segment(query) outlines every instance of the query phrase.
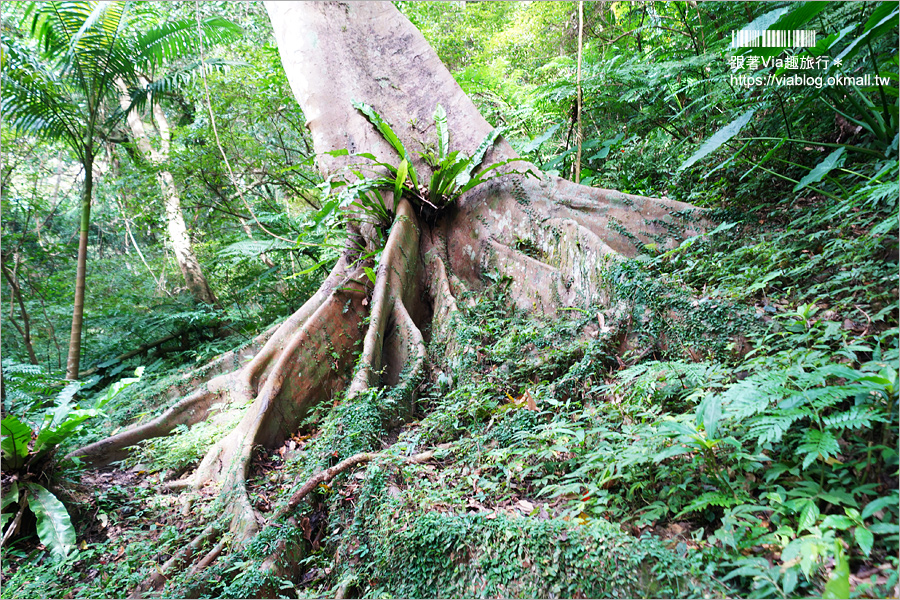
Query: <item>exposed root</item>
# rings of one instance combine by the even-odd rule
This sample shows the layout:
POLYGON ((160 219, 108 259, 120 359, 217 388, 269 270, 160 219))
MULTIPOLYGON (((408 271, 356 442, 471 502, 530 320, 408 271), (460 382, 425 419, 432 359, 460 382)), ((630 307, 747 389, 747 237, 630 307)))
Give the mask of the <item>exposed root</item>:
MULTIPOLYGON (((269 520, 276 521, 293 511, 306 496, 321 484, 326 484, 332 480, 338 475, 361 464, 389 457, 386 453, 363 452, 348 457, 337 464, 316 474, 308 479, 298 491, 293 494, 286 505, 269 520)), ((407 457, 404 462, 411 464, 419 464, 432 459, 435 453, 433 449, 407 457)))
POLYGON ((346 598, 349 590, 350 584, 348 583, 342 583, 338 588, 335 594, 335 600, 342 600, 346 598))
POLYGON ((226 544, 225 540, 220 540, 218 544, 214 547, 191 569, 190 574, 196 574, 209 566, 215 561, 224 549, 226 544))
POLYGON ((84 458, 94 466, 102 466, 126 457, 125 449, 148 439, 167 435, 180 425, 191 425, 205 419, 209 414, 209 410, 223 391, 228 390, 232 379, 232 375, 219 375, 204 386, 182 399, 158 417, 146 423, 114 435, 71 452, 65 459, 76 457, 84 458))
POLYGON ((368 327, 358 369, 348 390, 351 395, 378 384, 378 372, 383 362, 384 339, 389 317, 396 314, 395 308, 411 301, 415 288, 418 254, 419 230, 413 208, 407 200, 400 200, 397 207, 397 215, 382 254, 382 259, 377 273, 368 327))
POLYGON ((541 180, 513 176, 486 183, 461 199, 457 212, 438 224, 431 234, 423 237, 424 252, 439 255, 454 290, 454 277, 474 291, 484 287, 487 274, 496 270, 513 278, 510 297, 522 309, 554 316, 558 309, 605 301, 599 267, 611 256, 635 256, 647 244, 656 244, 661 250, 673 247, 684 238, 701 232, 707 225, 700 210, 688 204, 580 186, 546 174, 541 180))
POLYGON ((230 495, 227 505, 233 520, 230 528, 238 545, 258 531, 258 516, 250 501, 246 487, 246 476, 255 446, 271 447, 295 431, 308 409, 340 385, 340 373, 350 364, 362 316, 362 284, 357 280, 364 276, 360 270, 352 287, 333 292, 288 340, 254 401, 234 430, 212 447, 190 479, 193 486, 199 487, 211 481, 221 484, 222 491, 230 495), (358 293, 348 295, 348 289, 358 293), (346 312, 347 305, 354 308, 346 312))
POLYGON ((214 526, 209 526, 202 533, 197 536, 187 545, 183 547, 167 561, 143 583, 130 594, 127 598, 140 598, 148 591, 159 589, 165 582, 172 571, 186 563, 200 547, 209 540, 220 534, 222 531, 214 526))
POLYGON ((152 420, 71 452, 66 458, 81 457, 95 466, 101 466, 125 457, 123 450, 146 440, 167 435, 180 425, 192 425, 208 418, 212 406, 225 399, 231 406, 240 407, 249 403, 256 395, 256 389, 265 382, 275 367, 276 360, 285 353, 287 340, 292 336, 296 337, 297 329, 312 319, 313 314, 340 288, 347 283, 348 277, 359 277, 357 270, 349 267, 351 252, 347 250, 316 293, 297 311, 278 327, 271 329, 257 338, 258 342, 267 340, 259 351, 249 356, 246 349, 239 352, 229 352, 212 362, 212 369, 204 369, 207 373, 247 363, 234 372, 217 375, 152 420))
POLYGON ((399 400, 402 411, 398 416, 403 420, 410 418, 414 412, 414 405, 419 385, 424 379, 427 352, 422 334, 405 307, 402 303, 396 303, 392 312, 393 330, 385 342, 385 383, 394 387, 395 398, 399 400))

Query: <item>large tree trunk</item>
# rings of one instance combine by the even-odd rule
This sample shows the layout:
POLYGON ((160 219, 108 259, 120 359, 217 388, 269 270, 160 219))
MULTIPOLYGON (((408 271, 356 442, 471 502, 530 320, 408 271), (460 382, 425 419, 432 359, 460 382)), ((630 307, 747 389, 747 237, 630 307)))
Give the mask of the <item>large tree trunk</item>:
MULTIPOLYGON (((432 116, 438 103, 446 109, 452 148, 471 153, 492 129, 450 74, 419 31, 389 3, 374 2, 356 3, 266 2, 289 83, 306 116, 321 169, 332 175, 354 159, 321 154, 344 147, 351 152, 370 152, 386 162, 400 163, 399 157, 363 115, 352 107, 352 100, 367 102, 386 120, 411 152, 435 140, 432 116)), ((495 269, 515 279, 515 298, 520 307, 553 315, 557 309, 604 298, 598 268, 611 254, 633 255, 641 244, 655 241, 666 247, 678 244, 678 228, 690 235, 694 228, 674 215, 691 210, 691 205, 580 186, 547 174, 541 179, 507 178, 475 189, 422 240, 422 260, 429 269, 429 280, 434 279, 433 266, 442 261, 453 282, 478 289, 484 273, 495 269)), ((487 156, 485 163, 518 157, 510 145, 501 139, 487 156)), ((419 173, 431 172, 420 158, 415 165, 419 173)))
MULTIPOLYGON (((372 287, 364 274, 363 253, 377 247, 377 235, 363 227, 351 232, 344 254, 318 292, 276 330, 260 337, 258 353, 243 353, 237 371, 216 376, 154 420, 72 453, 100 463, 116 460, 127 447, 208 417, 211 405, 222 402, 235 409, 250 404, 234 431, 214 446, 191 477, 173 485, 200 486, 212 481, 221 483, 233 516, 231 529, 238 544, 257 531, 261 518, 251 506, 245 483, 253 447, 271 447, 293 434, 309 409, 344 388, 350 395, 374 386, 398 386, 410 399, 424 372, 426 353, 420 328, 429 324, 439 336, 456 310, 456 297, 463 291, 483 288, 484 275, 494 271, 513 277, 513 300, 525 310, 552 315, 562 308, 605 302, 601 265, 650 242, 672 247, 697 227, 685 219, 693 212, 690 205, 580 186, 547 174, 539 179, 510 175, 475 188, 434 222, 424 222, 405 198, 394 203, 394 219, 372 287), (362 354, 356 362, 357 343, 362 342, 362 354)), ((373 106, 393 127, 410 151, 435 139, 431 120, 437 103, 446 109, 453 148, 471 153, 491 129, 414 26, 389 3, 353 3, 273 2, 266 4, 290 85, 306 116, 323 175, 336 175, 351 159, 322 154, 337 149, 372 153, 385 161, 399 161, 394 152, 350 101, 361 100, 373 106)), ((489 153, 486 162, 518 157, 502 138, 489 153)), ((428 173, 428 165, 416 163, 419 173, 428 173)))
MULTIPOLYGON (((199 262, 194 253, 181 208, 180 198, 172 174, 161 166, 168 161, 171 136, 169 124, 159 103, 153 105, 152 114, 160 136, 160 150, 153 148, 143 123, 136 111, 130 111, 127 116, 127 121, 135 143, 143 156, 157 168, 157 179, 164 201, 168 236, 188 290, 197 301, 209 305, 217 305, 217 300, 202 272, 199 262)), ((120 92, 120 104, 126 112, 131 102, 124 83, 120 80, 116 82, 120 92)))

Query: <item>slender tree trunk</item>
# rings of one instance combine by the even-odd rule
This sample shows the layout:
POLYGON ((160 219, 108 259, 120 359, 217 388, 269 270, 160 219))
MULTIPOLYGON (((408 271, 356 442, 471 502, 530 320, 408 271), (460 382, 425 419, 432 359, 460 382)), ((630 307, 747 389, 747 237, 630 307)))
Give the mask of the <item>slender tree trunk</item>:
POLYGON ((580 182, 583 137, 582 120, 582 85, 581 81, 582 75, 583 31, 583 0, 578 0, 577 4, 578 12, 578 43, 577 66, 576 80, 577 92, 577 126, 576 137, 577 149, 575 161, 574 180, 576 184, 580 182))
POLYGON ((39 364, 33 348, 30 329, 30 318, 26 310, 20 287, 15 273, 11 271, 5 263, 0 264, 4 277, 7 281, 10 287, 12 296, 19 306, 21 318, 23 322, 21 327, 14 318, 12 308, 10 312, 10 321, 23 338, 24 344, 31 364, 35 365, 39 364))
MULTIPOLYGON (((161 139, 161 147, 159 151, 153 148, 143 123, 138 114, 132 110, 126 117, 136 145, 145 158, 158 168, 157 179, 164 201, 168 236, 188 290, 198 302, 214 306, 218 304, 217 300, 209 285, 193 250, 181 207, 180 198, 172 174, 161 166, 168 160, 171 136, 169 125, 162 108, 156 103, 152 111, 161 139)), ((117 84, 120 90, 120 105, 126 111, 130 103, 124 84, 119 80, 117 84)))
POLYGON ((86 266, 88 246, 88 240, 93 182, 93 150, 92 145, 88 144, 85 150, 85 158, 84 162, 85 176, 84 187, 82 197, 79 243, 76 268, 76 277, 72 324, 66 371, 66 379, 73 380, 78 378, 81 348, 85 290, 86 284, 86 266))

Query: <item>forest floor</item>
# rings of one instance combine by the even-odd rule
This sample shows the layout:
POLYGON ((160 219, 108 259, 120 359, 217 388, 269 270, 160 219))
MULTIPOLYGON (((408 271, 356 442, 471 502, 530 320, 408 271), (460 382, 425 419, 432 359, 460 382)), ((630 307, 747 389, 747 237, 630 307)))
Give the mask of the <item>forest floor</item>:
MULTIPOLYGON (((894 597, 898 596, 897 371, 897 213, 858 210, 835 217, 841 207, 822 201, 803 207, 793 206, 762 220, 752 213, 719 211, 720 228, 666 254, 648 246, 637 258, 610 266, 604 277, 614 294, 611 305, 565 310, 558 319, 538 319, 510 308, 505 294, 514 282, 500 279, 478 295, 464 298, 451 340, 429 340, 430 371, 410 419, 388 389, 321 404, 294 436, 276 449, 258 449, 251 466, 249 497, 263 516, 273 515, 312 474, 358 452, 379 451, 379 458, 320 486, 287 519, 271 523, 254 540, 229 550, 202 573, 173 572, 160 596, 246 597, 265 587, 287 597, 329 597, 338 592, 369 597, 709 597, 894 597), (293 572, 268 582, 259 568, 280 539, 302 540, 304 556, 293 572), (435 450, 432 460, 414 465, 404 459, 422 450, 435 450)), ((227 424, 199 424, 142 446, 114 468, 72 474, 58 486, 77 524, 78 549, 54 563, 34 536, 4 550, 2 597, 124 597, 209 523, 221 518, 219 490, 165 491, 160 484, 187 471, 228 428, 227 424)), ((110 429, 158 409, 179 372, 148 373, 117 400, 110 429)))

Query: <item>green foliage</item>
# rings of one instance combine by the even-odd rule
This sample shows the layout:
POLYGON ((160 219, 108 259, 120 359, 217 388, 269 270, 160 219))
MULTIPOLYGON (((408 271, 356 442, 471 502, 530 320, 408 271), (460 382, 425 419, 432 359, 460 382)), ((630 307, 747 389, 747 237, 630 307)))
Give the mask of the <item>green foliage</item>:
MULTIPOLYGON (((82 387, 80 382, 68 382, 58 393, 54 390, 63 383, 41 374, 40 369, 4 361, 4 377, 11 392, 10 396, 20 400, 31 399, 30 403, 14 403, 7 409, 20 415, 10 414, 2 419, 2 455, 5 473, 15 475, 13 482, 3 495, 2 505, 2 522, 4 526, 16 511, 23 512, 27 508, 35 514, 38 536, 57 558, 65 558, 75 544, 75 532, 65 507, 56 496, 36 481, 48 480, 55 475, 55 455, 60 446, 71 438, 81 434, 87 420, 102 414, 101 409, 111 402, 123 389, 139 381, 143 368, 137 369, 135 378, 123 378, 112 385, 91 402, 92 408, 83 409, 72 400, 82 387), (55 395, 52 406, 39 417, 45 403, 41 395, 55 395)), ((9 527, 21 527, 18 522, 9 527)))
POLYGON ((751 109, 738 117, 733 121, 721 129, 709 139, 689 158, 679 166, 678 171, 686 169, 713 152, 737 135, 747 124, 751 119, 756 111, 756 109, 751 109))
MULTIPOLYGON (((384 227, 392 222, 393 212, 387 208, 382 191, 392 191, 394 199, 405 196, 428 222, 434 222, 448 206, 452 206, 462 195, 483 182, 511 173, 525 174, 519 171, 500 172, 496 170, 515 161, 515 159, 498 162, 479 170, 486 154, 502 131, 496 128, 486 136, 471 155, 449 150, 449 136, 444 108, 438 105, 434 115, 438 149, 421 153, 423 159, 433 172, 428 184, 423 181, 421 186, 410 154, 388 123, 366 103, 354 102, 354 107, 365 115, 401 158, 399 165, 382 162, 370 153, 358 153, 354 155, 371 161, 372 165, 382 168, 387 172, 386 176, 371 178, 354 169, 350 169, 359 179, 349 184, 340 192, 342 209, 355 207, 371 217, 375 224, 384 227)), ((334 156, 349 155, 346 150, 329 152, 334 156)))
POLYGON ((76 535, 67 511, 64 505, 51 493, 42 486, 35 483, 26 483, 17 500, 20 504, 27 501, 28 506, 35 515, 36 519, 38 535, 42 543, 46 545, 56 555, 63 558, 75 545, 76 535), (26 501, 24 496, 26 491, 29 493, 26 501))

